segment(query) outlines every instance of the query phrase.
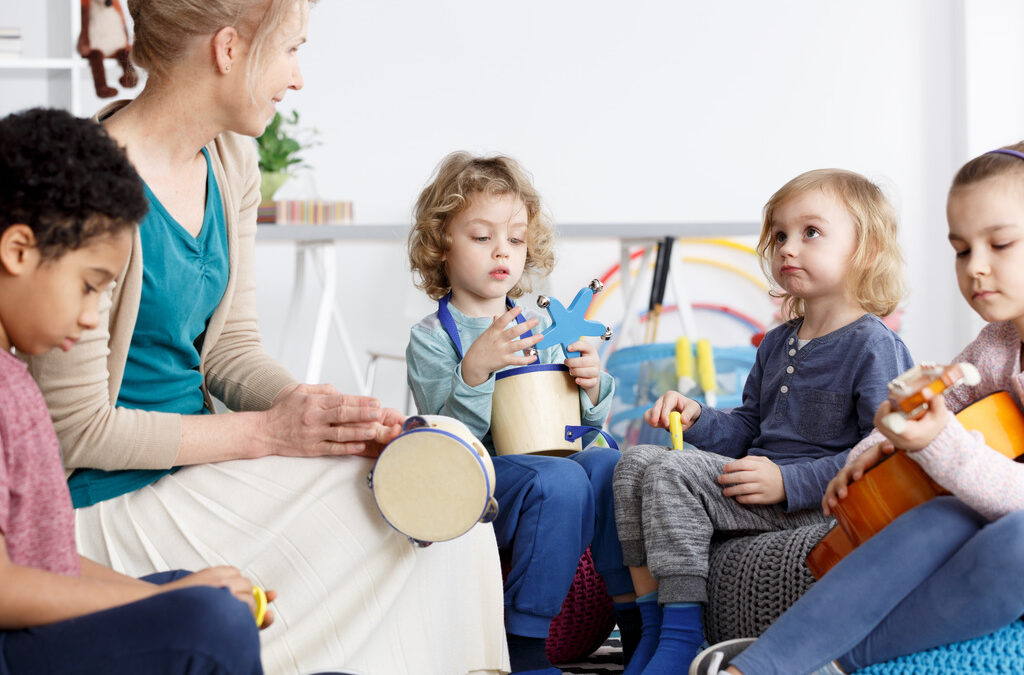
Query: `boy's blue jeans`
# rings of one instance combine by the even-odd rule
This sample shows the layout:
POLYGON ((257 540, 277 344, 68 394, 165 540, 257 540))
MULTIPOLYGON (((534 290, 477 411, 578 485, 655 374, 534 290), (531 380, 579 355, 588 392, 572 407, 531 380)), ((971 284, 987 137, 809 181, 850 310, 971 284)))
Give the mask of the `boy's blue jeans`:
POLYGON ((529 637, 547 637, 550 621, 558 614, 576 572, 580 556, 590 546, 596 570, 601 573, 611 596, 632 592, 632 583, 627 569, 623 566, 621 549, 616 531, 612 495, 612 477, 620 452, 607 448, 591 448, 566 458, 527 454, 493 457, 496 479, 495 497, 499 504, 499 515, 493 523, 499 548, 511 550, 511 565, 505 585, 506 626, 508 632, 529 637))
POLYGON ((1019 618, 1024 609, 1024 511, 1013 512, 991 523, 951 495, 934 499, 902 515, 840 562, 783 615, 755 643, 731 662, 746 675, 807 673, 834 659, 848 672, 900 656, 988 634, 1019 618))
MULTIPOLYGON (((164 593, 126 605, 43 626, 19 630, 0 631, 0 675, 43 674, 109 675, 113 673, 144 673, 148 675, 258 675, 262 673, 258 632, 254 618, 248 606, 238 600, 226 589, 198 586, 164 593)), ((188 573, 174 570, 143 577, 147 581, 163 585, 188 573)))

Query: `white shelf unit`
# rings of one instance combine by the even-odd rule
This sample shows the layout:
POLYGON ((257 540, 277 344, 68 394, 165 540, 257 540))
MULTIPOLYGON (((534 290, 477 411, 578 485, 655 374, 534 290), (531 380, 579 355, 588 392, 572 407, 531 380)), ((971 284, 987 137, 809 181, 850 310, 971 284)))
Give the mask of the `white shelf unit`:
MULTIPOLYGON (((89 68, 75 50, 81 26, 81 0, 46 0, 36 3, 19 3, 15 0, 0 0, 0 24, 6 25, 12 16, 20 16, 23 50, 28 56, 0 59, 0 91, 4 92, 2 99, 13 102, 15 109, 39 105, 65 108, 76 115, 83 116, 82 73, 89 68), (44 54, 38 54, 32 42, 44 39, 47 46, 44 54), (45 97, 39 94, 45 81, 45 97), (36 26, 41 16, 44 26, 36 26), (67 16, 57 16, 63 11, 67 16)), ((6 113, 14 111, 5 109, 0 112, 6 113)))
MULTIPOLYGON (((35 106, 63 108, 78 116, 88 116, 113 99, 100 99, 95 96, 88 62, 77 53, 77 42, 81 28, 81 0, 0 0, 0 26, 21 28, 23 56, 0 58, 0 116, 22 109, 35 106)), ((114 59, 104 59, 108 81, 120 90, 116 98, 133 98, 145 80, 145 71, 138 70, 140 84, 131 90, 122 89, 116 81, 120 75, 120 68, 114 59)))

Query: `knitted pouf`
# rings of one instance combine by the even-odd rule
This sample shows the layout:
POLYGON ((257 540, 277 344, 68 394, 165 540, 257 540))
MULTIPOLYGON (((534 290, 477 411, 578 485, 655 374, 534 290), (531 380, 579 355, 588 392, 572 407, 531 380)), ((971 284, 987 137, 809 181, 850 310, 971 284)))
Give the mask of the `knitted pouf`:
POLYGON ((806 556, 830 528, 830 524, 820 524, 775 532, 731 538, 713 542, 710 553, 708 584, 708 602, 705 607, 704 618, 705 635, 710 644, 731 639, 758 636, 815 582, 805 563, 806 556))
POLYGON ((1006 627, 983 637, 942 646, 857 670, 858 675, 1017 675, 1024 673, 1024 622, 1018 621, 1006 627))
POLYGON ((547 658, 554 664, 567 663, 582 660, 598 649, 609 636, 615 624, 614 609, 603 580, 594 567, 589 547, 580 558, 576 574, 560 612, 551 622, 546 645, 547 658))

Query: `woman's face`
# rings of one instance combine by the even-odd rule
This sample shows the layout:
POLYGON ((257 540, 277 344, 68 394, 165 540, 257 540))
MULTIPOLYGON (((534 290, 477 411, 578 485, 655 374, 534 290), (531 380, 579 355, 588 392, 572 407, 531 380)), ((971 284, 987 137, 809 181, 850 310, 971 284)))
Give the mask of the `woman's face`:
MULTIPOLYGON (((298 49, 306 40, 309 15, 309 3, 305 0, 295 0, 285 20, 269 38, 264 46, 260 64, 254 73, 253 83, 242 77, 235 78, 245 90, 232 92, 231 97, 241 109, 232 130, 249 136, 259 136, 275 113, 277 104, 283 100, 288 90, 300 90, 304 84, 298 60, 298 49)), ((247 52, 246 59, 252 53, 247 52)), ((244 64, 238 66, 244 70, 244 64)))

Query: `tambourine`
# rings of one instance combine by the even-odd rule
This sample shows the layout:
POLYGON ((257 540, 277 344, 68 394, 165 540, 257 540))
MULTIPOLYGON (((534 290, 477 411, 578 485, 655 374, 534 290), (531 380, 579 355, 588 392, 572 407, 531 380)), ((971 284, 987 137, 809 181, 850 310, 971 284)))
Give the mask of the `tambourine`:
POLYGON ((491 522, 498 514, 498 505, 494 498, 495 474, 491 458, 481 443, 462 422, 449 417, 434 415, 410 416, 403 426, 403 431, 384 448, 368 478, 375 502, 384 520, 394 529, 421 546, 453 539, 467 532, 478 522, 491 522))

